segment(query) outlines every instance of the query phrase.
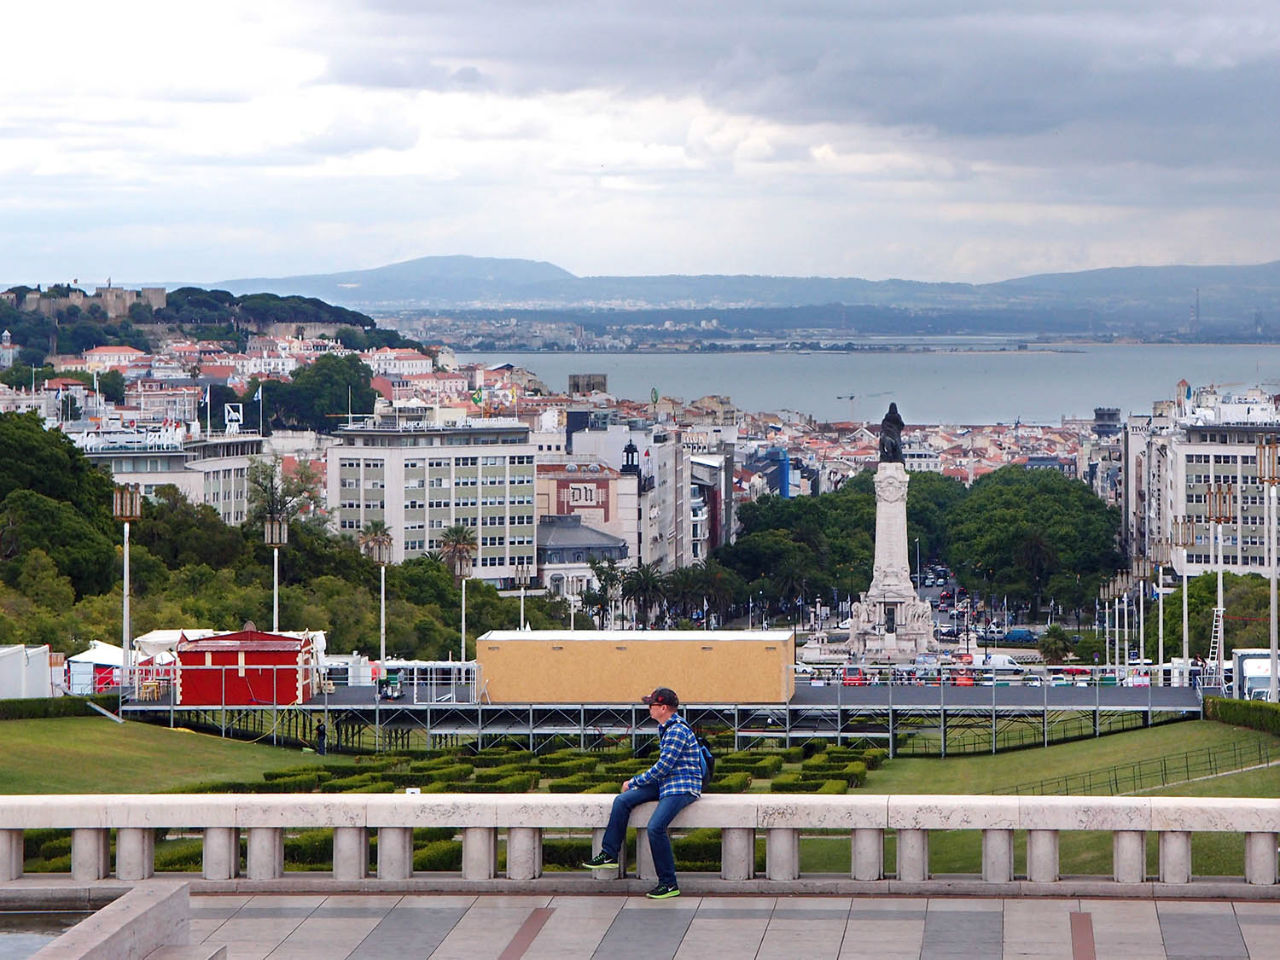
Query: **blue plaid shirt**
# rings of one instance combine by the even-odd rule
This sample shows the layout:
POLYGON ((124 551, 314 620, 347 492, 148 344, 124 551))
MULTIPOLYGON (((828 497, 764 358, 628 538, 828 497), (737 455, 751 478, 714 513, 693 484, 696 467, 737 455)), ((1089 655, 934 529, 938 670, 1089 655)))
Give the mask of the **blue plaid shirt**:
POLYGON ((682 794, 700 795, 702 788, 701 752, 694 733, 682 717, 678 714, 674 714, 667 722, 659 727, 660 749, 659 757, 651 767, 631 780, 632 787, 645 786, 658 780, 660 797, 682 794))

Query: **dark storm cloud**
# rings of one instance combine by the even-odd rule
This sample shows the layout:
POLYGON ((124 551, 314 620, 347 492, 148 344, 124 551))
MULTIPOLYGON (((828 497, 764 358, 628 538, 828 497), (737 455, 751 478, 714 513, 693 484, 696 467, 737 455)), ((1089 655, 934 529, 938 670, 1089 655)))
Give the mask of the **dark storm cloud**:
POLYGON ((700 96, 718 108, 787 123, 862 124, 906 130, 963 154, 1013 162, 1136 162, 1179 165, 1209 162, 1210 156, 1270 164, 1280 138, 1273 116, 1280 99, 1280 8, 1256 3, 1117 2, 1102 4, 960 2, 896 3, 701 4, 660 0, 644 4, 552 3, 482 0, 426 11, 410 0, 370 0, 330 62, 329 80, 362 85, 449 89, 469 85, 520 96, 601 87, 625 96, 700 96))

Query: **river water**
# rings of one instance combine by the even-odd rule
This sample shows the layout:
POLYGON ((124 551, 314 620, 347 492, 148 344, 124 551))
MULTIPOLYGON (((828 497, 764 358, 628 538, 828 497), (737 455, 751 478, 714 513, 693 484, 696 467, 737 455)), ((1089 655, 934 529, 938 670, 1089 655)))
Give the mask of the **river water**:
POLYGON ((1153 401, 1173 398, 1181 378, 1195 387, 1215 383, 1228 391, 1258 384, 1280 394, 1280 345, 1180 345, 1092 344, 1012 350, 955 348, 952 341, 942 341, 925 352, 791 352, 694 355, 642 353, 510 353, 458 354, 459 362, 494 364, 508 362, 533 370, 553 391, 566 391, 569 373, 604 373, 611 393, 634 400, 648 399, 652 390, 688 401, 707 394, 728 394, 741 409, 753 411, 797 410, 827 420, 879 420, 893 400, 908 423, 1058 423, 1062 417, 1092 417, 1094 407, 1118 407, 1122 413, 1150 413, 1153 401))

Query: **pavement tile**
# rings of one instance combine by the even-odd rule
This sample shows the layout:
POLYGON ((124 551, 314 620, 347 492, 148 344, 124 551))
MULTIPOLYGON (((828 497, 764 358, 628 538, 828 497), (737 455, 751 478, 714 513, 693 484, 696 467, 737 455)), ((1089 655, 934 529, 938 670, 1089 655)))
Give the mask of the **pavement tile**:
MULTIPOLYGON (((682 897, 675 900, 651 901, 641 898, 632 898, 627 901, 612 922, 592 957, 601 960, 673 960, 697 911, 700 898, 690 898, 691 903, 682 902, 686 899, 682 897)), ((716 960, 724 960, 726 954, 722 951, 716 960)))
MULTIPOLYGON (((802 957, 806 960, 835 960, 840 954, 845 932, 845 921, 825 919, 777 919, 777 910, 769 924, 754 960, 795 960, 802 957)), ((797 915, 803 911, 788 911, 797 915)))
POLYGON ((705 919, 700 910, 687 929, 675 955, 675 960, 722 960, 726 957, 755 957, 769 924, 767 911, 755 911, 755 919, 750 917, 751 911, 741 911, 748 916, 729 919, 705 919))
POLYGON ((434 960, 496 960, 512 941, 533 910, 544 906, 549 897, 494 897, 504 903, 502 907, 484 906, 487 898, 481 897, 476 904, 461 917, 430 956, 434 960), (526 908, 511 905, 513 900, 529 904, 526 908))
POLYGON ((606 903, 608 910, 585 910, 573 904, 569 909, 553 906, 554 910, 520 960, 589 960, 596 951, 621 907, 620 898, 603 898, 614 903, 606 903))
POLYGON ((466 907, 447 907, 435 908, 399 906, 387 913, 350 954, 352 960, 387 960, 391 958, 425 957, 431 955, 466 913, 466 907))

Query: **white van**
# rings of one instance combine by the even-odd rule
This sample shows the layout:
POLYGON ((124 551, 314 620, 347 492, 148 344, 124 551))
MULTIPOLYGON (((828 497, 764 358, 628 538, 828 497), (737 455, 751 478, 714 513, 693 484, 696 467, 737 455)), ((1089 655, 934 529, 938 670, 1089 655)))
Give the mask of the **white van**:
POLYGON ((1006 654, 985 654, 980 658, 975 658, 974 668, 993 670, 997 673, 1008 673, 1020 675, 1025 672, 1026 668, 1019 664, 1010 656, 1006 654))

